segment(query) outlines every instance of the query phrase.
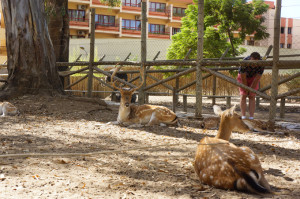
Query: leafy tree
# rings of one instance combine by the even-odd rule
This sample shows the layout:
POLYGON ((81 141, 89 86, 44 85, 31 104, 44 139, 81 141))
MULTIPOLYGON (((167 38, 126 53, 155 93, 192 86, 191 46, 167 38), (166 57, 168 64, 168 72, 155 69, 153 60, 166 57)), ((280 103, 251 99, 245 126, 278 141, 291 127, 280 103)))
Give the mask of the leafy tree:
MULTIPOLYGON (((247 35, 255 33, 253 37, 257 40, 266 38, 270 35, 266 31, 266 27, 262 25, 265 19, 262 14, 266 12, 268 8, 268 5, 264 4, 263 0, 253 0, 252 3, 247 3, 246 0, 205 0, 204 7, 204 53, 203 51, 204 57, 220 57, 228 46, 231 46, 228 56, 235 56, 241 54, 245 50, 238 47, 244 40, 247 35), (238 32, 238 37, 233 34, 234 31, 238 32)), ((196 58, 197 40, 197 24, 198 4, 196 0, 195 0, 194 5, 189 5, 185 12, 187 16, 182 19, 181 31, 172 37, 172 43, 168 50, 168 54, 167 55, 168 59, 183 59, 189 49, 193 50, 189 58, 196 58)))

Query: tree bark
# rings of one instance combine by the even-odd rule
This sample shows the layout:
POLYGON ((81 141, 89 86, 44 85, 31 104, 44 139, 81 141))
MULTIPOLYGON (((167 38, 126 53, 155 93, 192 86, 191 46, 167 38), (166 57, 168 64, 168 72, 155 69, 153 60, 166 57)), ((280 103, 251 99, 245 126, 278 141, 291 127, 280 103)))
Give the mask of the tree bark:
MULTIPOLYGON (((47 0, 46 3, 46 8, 48 11, 48 26, 50 37, 52 41, 56 58, 56 62, 68 62, 69 60, 69 28, 68 5, 68 0, 47 0)), ((70 68, 68 66, 64 66, 62 67, 58 67, 58 71, 66 71, 70 68)), ((66 81, 67 86, 69 83, 68 79, 64 79, 64 77, 60 77, 61 81, 64 86, 65 81, 66 81)), ((69 78, 69 77, 70 76, 66 77, 65 78, 69 78)))
POLYGON ((12 1, 8 0, 1 0, 6 32, 8 75, 7 84, 3 86, 0 95, 2 99, 13 97, 26 94, 46 94, 51 95, 60 93, 63 93, 62 86, 55 63, 55 55, 52 43, 49 34, 46 19, 44 5, 44 1, 36 0, 16 0, 12 1))

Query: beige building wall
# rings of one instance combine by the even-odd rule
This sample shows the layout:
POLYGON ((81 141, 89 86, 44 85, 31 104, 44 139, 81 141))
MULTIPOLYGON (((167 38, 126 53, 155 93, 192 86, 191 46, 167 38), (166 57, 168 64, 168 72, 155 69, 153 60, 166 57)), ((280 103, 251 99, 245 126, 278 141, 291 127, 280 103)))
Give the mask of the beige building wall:
POLYGON ((300 19, 293 19, 293 23, 292 36, 292 49, 300 49, 300 19))
POLYGON ((4 17, 3 19, 3 17, 1 3, 0 4, 0 64, 2 64, 7 61, 6 42, 5 31, 4 17))

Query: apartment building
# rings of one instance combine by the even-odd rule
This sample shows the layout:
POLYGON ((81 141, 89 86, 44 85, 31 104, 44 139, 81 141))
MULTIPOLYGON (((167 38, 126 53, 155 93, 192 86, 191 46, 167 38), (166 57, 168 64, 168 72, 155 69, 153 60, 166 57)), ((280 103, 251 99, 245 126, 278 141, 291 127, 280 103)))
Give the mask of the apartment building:
POLYGON ((4 23, 4 19, 2 14, 2 10, 1 3, 0 4, 0 64, 2 64, 6 62, 7 58, 6 45, 5 28, 4 23))
MULTIPOLYGON (((91 16, 90 9, 94 7, 96 12, 95 19, 96 24, 95 31, 95 38, 141 38, 141 0, 122 0, 120 5, 115 7, 111 7, 106 4, 102 3, 98 0, 69 0, 68 2, 70 23, 70 38, 88 38, 91 31, 91 16)), ((147 38, 160 39, 171 39, 171 36, 180 31, 181 23, 181 19, 185 14, 185 10, 189 4, 193 4, 193 0, 147 0, 147 14, 148 18, 147 25, 147 38)), ((0 3, 0 63, 4 63, 7 59, 6 47, 5 28, 1 5, 0 3)))
MULTIPOLYGON (((95 18, 95 38, 141 38, 141 0, 122 0, 121 5, 116 7, 111 7, 97 0, 69 0, 70 33, 70 38, 87 38, 91 30, 91 19, 90 8, 95 8, 96 17, 95 18)), ((181 20, 188 5, 194 2, 191 0, 147 0, 147 14, 148 18, 147 23, 147 38, 162 39, 171 39, 171 36, 180 31, 181 24, 181 20)))
MULTIPOLYGON (((141 38, 141 0, 122 0, 120 5, 115 7, 111 7, 97 0, 70 0, 68 1, 70 24, 70 38, 88 38, 91 31, 91 17, 90 8, 95 8, 96 15, 95 16, 95 34, 96 38, 141 38)), ((181 23, 182 25, 181 19, 185 14, 185 10, 189 4, 193 4, 193 0, 147 0, 147 39, 171 39, 171 36, 180 31, 181 23)), ((300 49, 300 42, 297 38, 300 34, 300 19, 285 18, 281 18, 280 48, 300 49)), ((270 35, 267 39, 258 41, 254 40, 254 35, 248 35, 245 40, 245 45, 256 46, 263 46, 265 47, 273 44, 275 9, 274 1, 264 1, 270 7, 265 15, 266 19, 265 24, 270 35)), ((6 52, 5 29, 3 17, 2 13, 0 13, 0 63, 4 63, 6 60, 6 52)), ((0 12, 2 12, 1 5, 0 3, 0 12)))
MULTIPOLYGON (((300 35, 300 19, 286 18, 281 18, 280 46, 281 48, 296 49, 300 49, 300 39, 298 39, 300 35)), ((247 36, 244 44, 246 45, 259 46, 266 46, 273 45, 274 31, 275 8, 275 5, 273 1, 263 1, 270 6, 269 7, 268 12, 264 14, 265 20, 264 24, 267 28, 268 33, 270 34, 269 38, 263 40, 255 41, 254 39, 254 35, 251 35, 247 36)))

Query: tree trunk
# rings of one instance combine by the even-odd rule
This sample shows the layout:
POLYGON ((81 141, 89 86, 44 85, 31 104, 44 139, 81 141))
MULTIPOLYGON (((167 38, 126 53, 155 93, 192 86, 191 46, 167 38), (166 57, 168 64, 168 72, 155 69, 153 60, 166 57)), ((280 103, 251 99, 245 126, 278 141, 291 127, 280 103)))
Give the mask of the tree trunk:
MULTIPOLYGON (((56 62, 68 62, 69 60, 69 28, 68 5, 68 0, 47 0, 46 3, 46 8, 48 11, 48 25, 50 37, 52 41, 56 58, 56 62)), ((58 67, 58 71, 65 71, 69 69, 67 65, 62 67, 58 67)), ((64 81, 64 77, 61 77, 62 84, 64 85, 65 81, 66 81, 67 86, 69 83, 68 78, 64 81)))
POLYGON ((46 19, 44 5, 44 1, 36 0, 16 0, 12 1, 6 0, 1 0, 6 32, 8 75, 7 83, 2 89, 0 96, 1 99, 27 94, 52 94, 63 93, 62 86, 55 63, 55 56, 53 46, 49 34, 46 19))

